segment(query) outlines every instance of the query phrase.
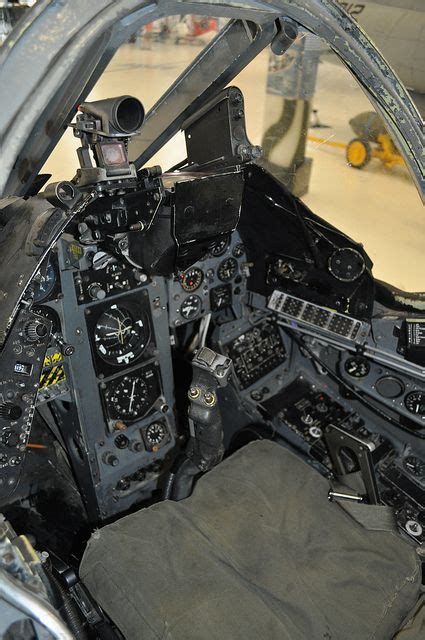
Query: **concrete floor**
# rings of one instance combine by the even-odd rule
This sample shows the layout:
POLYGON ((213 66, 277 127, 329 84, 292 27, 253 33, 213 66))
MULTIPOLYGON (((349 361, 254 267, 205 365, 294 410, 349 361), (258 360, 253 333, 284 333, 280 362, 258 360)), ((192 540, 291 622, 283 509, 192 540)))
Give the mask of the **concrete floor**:
MULTIPOLYGON (((425 210, 405 167, 386 169, 380 161, 374 160, 361 172, 346 165, 344 150, 313 142, 308 142, 307 151, 313 162, 309 192, 304 198, 305 203, 316 213, 364 245, 374 263, 374 276, 409 291, 425 291, 425 210)), ((121 47, 92 92, 90 100, 125 94, 136 95, 148 109, 197 54, 201 47, 193 44, 175 44, 169 42, 142 44, 126 44, 121 47)), ((331 128, 313 129, 309 133, 334 141, 347 142, 354 136, 348 123, 349 119, 362 111, 371 110, 371 105, 346 68, 324 57, 319 67, 317 87, 313 106, 318 109, 319 120, 331 128)), ((261 143, 263 132, 270 122, 265 122, 265 112, 272 113, 271 101, 281 99, 265 94, 268 55, 265 51, 245 69, 233 83, 241 88, 245 96, 248 134, 253 143, 261 143)), ((78 142, 68 130, 42 171, 52 172, 54 180, 69 179, 74 175, 77 163, 75 152, 78 142)), ((152 160, 151 164, 160 164, 165 170, 185 157, 184 137, 180 134, 167 144, 152 160)))

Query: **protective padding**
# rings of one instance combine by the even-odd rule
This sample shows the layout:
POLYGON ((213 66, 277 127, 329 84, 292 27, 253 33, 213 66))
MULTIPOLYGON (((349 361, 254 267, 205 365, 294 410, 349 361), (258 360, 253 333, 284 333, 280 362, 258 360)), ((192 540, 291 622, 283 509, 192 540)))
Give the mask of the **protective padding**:
POLYGON ((328 482, 312 468, 282 447, 268 440, 247 445, 199 480, 192 496, 184 501, 159 503, 124 518, 95 532, 88 545, 80 570, 81 579, 128 640, 389 640, 419 597, 420 581, 419 559, 413 548, 394 533, 382 531, 367 531, 337 505, 327 502, 328 482))

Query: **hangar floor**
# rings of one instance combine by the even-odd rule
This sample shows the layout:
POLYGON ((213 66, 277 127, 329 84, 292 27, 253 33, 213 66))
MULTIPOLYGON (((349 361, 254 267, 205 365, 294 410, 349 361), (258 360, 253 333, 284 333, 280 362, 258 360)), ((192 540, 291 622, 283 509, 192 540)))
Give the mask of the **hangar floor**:
MULTIPOLYGON (((361 171, 347 166, 344 149, 327 145, 329 141, 346 143, 355 136, 348 123, 349 119, 361 112, 372 108, 368 100, 348 71, 329 56, 323 56, 319 68, 313 107, 318 110, 319 121, 328 127, 310 129, 309 134, 324 139, 326 142, 308 141, 306 154, 313 159, 311 179, 308 193, 303 199, 312 210, 364 245, 374 263, 374 276, 408 291, 424 291, 425 253, 423 249, 425 236, 425 212, 417 192, 404 165, 387 169, 380 160, 374 159, 361 171)), ((144 39, 122 46, 100 79, 90 97, 96 99, 126 94, 136 95, 148 109, 197 54, 200 49, 199 43, 176 44, 172 39, 161 42, 144 39)), ((265 51, 233 83, 241 88, 245 96, 248 133, 252 142, 261 144, 263 133, 277 115, 281 106, 281 98, 266 93, 268 55, 265 51)), ((42 170, 52 173, 55 180, 68 179, 74 175, 77 162, 75 150, 79 145, 69 129, 42 170)), ((184 136, 178 135, 153 159, 151 164, 160 164, 165 170, 185 157, 184 136)))

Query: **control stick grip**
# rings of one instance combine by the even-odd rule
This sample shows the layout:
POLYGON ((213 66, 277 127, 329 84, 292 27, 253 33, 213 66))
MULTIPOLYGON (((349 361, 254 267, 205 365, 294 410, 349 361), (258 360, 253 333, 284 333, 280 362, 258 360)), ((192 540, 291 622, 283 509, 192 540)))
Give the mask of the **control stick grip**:
POLYGON ((188 415, 190 422, 191 437, 189 441, 186 454, 198 468, 202 472, 207 471, 221 461, 224 452, 223 443, 223 428, 217 393, 218 388, 223 387, 227 384, 232 368, 232 362, 230 358, 217 353, 206 347, 202 347, 196 353, 192 362, 193 370, 193 376, 188 395, 190 402, 188 415))
POLYGON ((168 478, 164 492, 164 499, 181 500, 190 495, 196 478, 210 469, 221 461, 224 453, 222 420, 218 402, 217 389, 227 384, 232 370, 232 360, 205 347, 203 347, 196 352, 192 362, 193 370, 192 382, 188 394, 190 403, 188 412, 190 429, 190 436, 186 450, 181 458, 177 460, 168 478))

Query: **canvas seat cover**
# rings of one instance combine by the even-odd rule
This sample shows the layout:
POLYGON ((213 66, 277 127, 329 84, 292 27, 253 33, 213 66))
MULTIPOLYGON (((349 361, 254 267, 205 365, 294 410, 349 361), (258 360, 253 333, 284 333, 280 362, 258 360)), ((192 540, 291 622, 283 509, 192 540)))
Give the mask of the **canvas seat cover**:
POLYGON ((355 521, 337 504, 327 501, 329 482, 288 450, 270 441, 258 441, 244 447, 199 480, 191 497, 181 502, 166 501, 139 511, 95 532, 88 545, 80 570, 81 579, 128 640, 367 640, 389 640, 418 600, 421 577, 419 557, 411 545, 390 531, 368 531, 355 521))

